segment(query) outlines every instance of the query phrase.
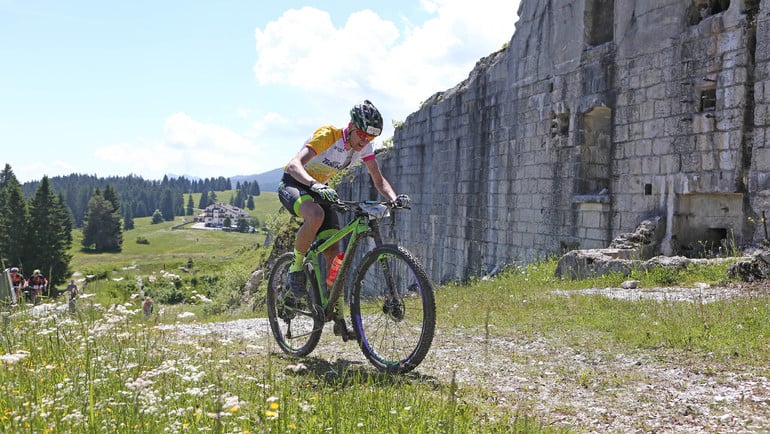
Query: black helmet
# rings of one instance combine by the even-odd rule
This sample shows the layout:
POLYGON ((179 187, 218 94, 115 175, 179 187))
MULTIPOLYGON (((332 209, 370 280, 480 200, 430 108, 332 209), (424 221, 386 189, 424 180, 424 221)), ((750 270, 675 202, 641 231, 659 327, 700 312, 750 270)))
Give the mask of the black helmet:
POLYGON ((378 136, 382 133, 383 121, 382 116, 376 107, 368 99, 352 107, 350 112, 351 120, 359 129, 368 134, 374 136, 378 136))

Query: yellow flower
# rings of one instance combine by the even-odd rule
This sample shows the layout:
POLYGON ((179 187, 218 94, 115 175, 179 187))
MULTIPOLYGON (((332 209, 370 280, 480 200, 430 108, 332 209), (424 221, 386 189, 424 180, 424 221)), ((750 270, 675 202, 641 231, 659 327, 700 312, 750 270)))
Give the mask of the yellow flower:
POLYGON ((270 402, 269 405, 269 409, 274 411, 279 409, 279 403, 277 402, 270 402))
POLYGON ((230 410, 231 413, 237 413, 239 411, 240 407, 236 405, 237 406, 233 406, 230 410))
POLYGON ((265 412, 265 416, 269 419, 273 419, 277 418, 278 414, 277 412, 270 410, 266 410, 265 412))

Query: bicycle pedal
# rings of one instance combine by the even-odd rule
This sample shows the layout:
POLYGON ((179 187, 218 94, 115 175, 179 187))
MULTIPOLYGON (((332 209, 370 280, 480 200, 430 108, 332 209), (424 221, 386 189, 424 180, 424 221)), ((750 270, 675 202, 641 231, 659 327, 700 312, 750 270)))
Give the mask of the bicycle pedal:
POLYGON ((333 331, 336 336, 340 336, 344 343, 351 339, 355 339, 355 332, 351 329, 347 327, 344 320, 335 320, 334 322, 333 331))

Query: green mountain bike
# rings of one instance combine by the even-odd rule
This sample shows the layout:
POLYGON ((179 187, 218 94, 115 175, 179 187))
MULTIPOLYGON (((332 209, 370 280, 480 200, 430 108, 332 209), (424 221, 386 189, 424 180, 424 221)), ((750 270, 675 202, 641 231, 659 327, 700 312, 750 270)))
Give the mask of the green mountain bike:
POLYGON ((436 314, 433 287, 421 263, 407 250, 397 245, 383 244, 379 223, 396 207, 390 202, 352 202, 338 201, 331 206, 338 211, 354 213, 354 218, 345 226, 328 238, 314 241, 305 258, 304 267, 308 280, 307 296, 299 301, 285 302, 291 298, 288 274, 294 253, 286 253, 277 259, 269 275, 266 299, 271 330, 280 348, 288 354, 298 357, 309 355, 317 345, 326 322, 335 321, 335 333, 341 323, 343 340, 347 340, 344 324, 345 287, 349 276, 354 277, 349 294, 349 307, 354 336, 366 358, 379 370, 394 373, 409 372, 419 365, 428 353, 433 340, 436 314), (348 236, 350 237, 336 279, 329 289, 326 284, 326 267, 321 264, 322 252, 348 236), (364 245, 367 239, 373 240, 374 247, 356 262, 356 251, 364 245))

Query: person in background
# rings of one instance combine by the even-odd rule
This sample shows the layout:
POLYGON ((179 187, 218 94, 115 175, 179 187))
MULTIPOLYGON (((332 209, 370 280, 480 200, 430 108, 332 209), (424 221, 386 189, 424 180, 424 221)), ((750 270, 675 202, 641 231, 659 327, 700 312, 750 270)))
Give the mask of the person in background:
POLYGON ((14 292, 15 290, 17 303, 21 300, 24 288, 26 288, 27 283, 23 275, 20 271, 18 267, 10 268, 9 272, 14 292))
POLYGON ((143 302, 143 303, 142 307, 145 318, 149 318, 152 314, 154 310, 154 306, 152 298, 150 296, 146 296, 143 302))
POLYGON ((48 283, 47 279, 41 274, 39 269, 35 269, 30 277, 27 281, 27 285, 30 290, 30 296, 34 305, 40 305, 43 289, 47 287, 48 283))
POLYGON ((70 313, 74 313, 76 309, 75 299, 76 300, 78 296, 78 289, 77 285, 74 280, 71 280, 69 285, 65 288, 68 295, 68 301, 69 309, 70 313))

